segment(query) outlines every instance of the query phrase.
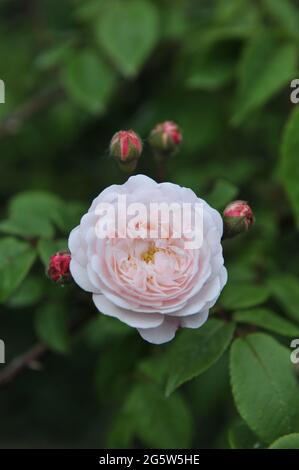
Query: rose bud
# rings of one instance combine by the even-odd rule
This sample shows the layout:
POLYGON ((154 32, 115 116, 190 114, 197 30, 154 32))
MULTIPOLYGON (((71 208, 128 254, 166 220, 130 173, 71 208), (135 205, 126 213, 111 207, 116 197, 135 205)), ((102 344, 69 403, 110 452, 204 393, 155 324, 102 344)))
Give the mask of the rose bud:
POLYGON ((122 130, 115 133, 111 140, 110 147, 110 155, 118 162, 121 169, 127 172, 131 172, 135 170, 139 158, 142 152, 142 142, 140 138, 134 131, 130 130, 126 131, 122 130))
POLYGON ((70 266, 71 256, 68 252, 58 252, 51 256, 49 261, 49 265, 47 269, 47 276, 53 281, 62 285, 63 285, 71 280, 70 266))
POLYGON ((224 237, 229 238, 233 237, 248 230, 252 226, 254 222, 254 218, 253 213, 251 208, 246 201, 237 200, 230 203, 225 209, 223 213, 224 227, 224 237))
POLYGON ((149 139, 150 144, 157 154, 161 154, 165 156, 169 156, 175 154, 179 147, 182 141, 182 134, 180 129, 178 125, 171 121, 166 121, 156 125, 150 134, 149 139))

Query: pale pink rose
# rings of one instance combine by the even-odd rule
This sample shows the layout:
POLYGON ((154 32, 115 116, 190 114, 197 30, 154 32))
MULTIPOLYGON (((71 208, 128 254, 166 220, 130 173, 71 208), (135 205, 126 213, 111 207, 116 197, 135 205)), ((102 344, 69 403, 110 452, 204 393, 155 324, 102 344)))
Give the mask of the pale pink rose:
MULTIPOLYGON (((79 226, 72 230, 69 239, 69 247, 72 257, 70 267, 71 273, 76 283, 83 289, 93 294, 93 300, 99 311, 106 315, 115 317, 130 326, 137 328, 142 338, 152 343, 161 344, 173 339, 178 327, 197 328, 207 321, 209 310, 215 303, 227 280, 227 273, 223 263, 221 240, 223 227, 222 219, 218 212, 196 196, 192 190, 170 183, 158 183, 143 175, 131 176, 124 185, 113 185, 104 190, 93 202, 88 212, 82 218, 79 226), (185 247, 185 237, 152 239, 148 238, 99 238, 96 229, 98 221, 103 221, 96 210, 100 203, 110 203, 116 207, 119 194, 127 197, 127 205, 134 202, 143 203, 148 207, 150 202, 183 203, 200 203, 203 210, 203 240, 200 248, 190 249, 185 247)), ((141 216, 136 226, 141 227, 154 228, 155 222, 141 216)), ((101 215, 109 223, 109 216, 101 215)), ((170 222, 170 234, 174 233, 170 222)))

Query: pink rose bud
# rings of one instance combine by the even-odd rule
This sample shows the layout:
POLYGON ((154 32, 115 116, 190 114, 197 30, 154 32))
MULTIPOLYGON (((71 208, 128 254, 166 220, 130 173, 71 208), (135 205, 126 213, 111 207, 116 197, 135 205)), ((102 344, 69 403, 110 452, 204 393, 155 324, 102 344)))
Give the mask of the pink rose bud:
POLYGON ((158 153, 168 156, 174 154, 178 149, 182 141, 182 134, 180 129, 178 125, 171 121, 166 121, 162 123, 157 124, 151 132, 149 138, 149 142, 153 149, 158 153))
POLYGON ((225 238, 233 237, 248 230, 252 226, 254 222, 254 218, 253 213, 251 208, 246 201, 237 200, 230 203, 225 209, 223 213, 224 227, 224 234, 225 238))
POLYGON ((122 170, 129 172, 134 171, 137 165, 137 162, 142 152, 142 142, 139 136, 135 132, 131 130, 125 131, 122 130, 115 133, 111 140, 110 147, 110 155, 114 157, 118 162, 122 170))
POLYGON ((62 285, 71 280, 70 267, 71 255, 67 252, 58 252, 51 256, 49 261, 49 265, 47 271, 47 276, 53 281, 62 285))

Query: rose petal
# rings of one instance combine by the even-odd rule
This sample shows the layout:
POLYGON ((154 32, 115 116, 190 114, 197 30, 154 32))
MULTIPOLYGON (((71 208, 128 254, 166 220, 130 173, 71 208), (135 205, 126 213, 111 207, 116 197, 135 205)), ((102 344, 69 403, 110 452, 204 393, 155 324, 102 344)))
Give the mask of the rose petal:
POLYGON ((204 324, 208 318, 209 313, 208 309, 197 314, 188 316, 181 319, 180 323, 181 327, 185 327, 194 329, 198 328, 204 324))
POLYGON ((179 325, 178 320, 175 318, 169 317, 165 317, 163 323, 159 326, 155 328, 144 329, 138 328, 138 330, 142 338, 151 343, 159 345, 170 341, 174 338, 179 325))
POLYGON ((93 300, 96 306, 100 312, 108 316, 117 318, 128 325, 137 328, 144 328, 144 329, 156 327, 160 325, 163 321, 163 316, 158 314, 152 313, 149 314, 132 312, 132 311, 124 309, 115 305, 103 295, 93 295, 93 300))
POLYGON ((82 267, 76 260, 76 259, 72 258, 70 264, 70 271, 73 278, 76 283, 84 290, 88 292, 96 292, 96 288, 95 287, 91 282, 88 276, 86 268, 82 267))

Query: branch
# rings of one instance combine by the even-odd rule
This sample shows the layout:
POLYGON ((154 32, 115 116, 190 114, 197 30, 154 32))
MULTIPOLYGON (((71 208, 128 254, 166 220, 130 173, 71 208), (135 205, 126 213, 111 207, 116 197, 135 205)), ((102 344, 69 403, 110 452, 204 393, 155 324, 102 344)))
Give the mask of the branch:
MULTIPOLYGON (((11 363, 6 366, 0 374, 0 387, 8 385, 10 383, 22 373, 29 368, 33 369, 35 364, 41 359, 43 358, 45 354, 51 351, 50 347, 44 343, 38 342, 31 348, 27 351, 21 355, 15 358, 11 363)), ((95 315, 94 313, 87 316, 85 316, 73 322, 70 327, 70 333, 74 334, 90 321, 90 319, 95 315)))
POLYGON ((3 119, 0 123, 0 138, 6 135, 9 135, 17 133, 26 121, 36 114, 41 111, 48 106, 56 102, 64 96, 64 91, 60 88, 54 88, 43 90, 35 95, 35 96, 23 104, 15 111, 3 119))
POLYGON ((0 374, 0 386, 4 386, 7 385, 11 382, 26 369, 30 367, 33 363, 41 359, 48 350, 48 348, 45 344, 41 343, 36 343, 32 348, 25 353, 16 358, 7 366, 4 369, 0 374))

